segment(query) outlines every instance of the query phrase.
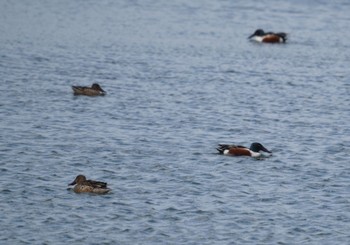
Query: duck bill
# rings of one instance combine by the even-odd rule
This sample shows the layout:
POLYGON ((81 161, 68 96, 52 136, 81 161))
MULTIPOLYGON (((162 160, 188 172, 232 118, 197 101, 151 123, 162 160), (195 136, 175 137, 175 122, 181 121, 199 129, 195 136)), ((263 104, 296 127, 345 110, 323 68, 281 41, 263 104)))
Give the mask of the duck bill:
POLYGON ((70 186, 71 185, 75 185, 76 183, 75 179, 72 183, 68 184, 70 186))
POLYGON ((253 34, 249 36, 248 39, 252 39, 250 38, 254 37, 255 34, 253 34))
POLYGON ((268 150, 264 147, 263 146, 261 150, 268 153, 272 153, 272 152, 268 150))

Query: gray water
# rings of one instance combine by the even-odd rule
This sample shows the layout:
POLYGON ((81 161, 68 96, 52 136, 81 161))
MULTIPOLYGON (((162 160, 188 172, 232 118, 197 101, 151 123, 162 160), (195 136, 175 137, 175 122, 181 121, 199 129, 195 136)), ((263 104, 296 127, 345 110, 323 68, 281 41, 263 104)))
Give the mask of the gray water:
POLYGON ((0 244, 350 244, 350 131, 349 127, 350 115, 350 51, 350 5, 348 1, 276 1, 187 1, 183 0, 169 1, 78 1, 2 0, 0 4, 0 73, 1 77, 0 118, 0 244), (229 157, 216 154, 217 143, 250 145, 254 141, 260 142, 273 152, 272 157, 260 160, 244 157, 229 157), (66 187, 80 173, 89 178, 108 182, 112 192, 106 195, 76 194, 66 187), (250 42, 246 38, 258 28, 289 33, 289 41, 284 45, 263 45, 250 42), (72 96, 71 85, 89 85, 98 82, 108 94, 103 97, 72 96))

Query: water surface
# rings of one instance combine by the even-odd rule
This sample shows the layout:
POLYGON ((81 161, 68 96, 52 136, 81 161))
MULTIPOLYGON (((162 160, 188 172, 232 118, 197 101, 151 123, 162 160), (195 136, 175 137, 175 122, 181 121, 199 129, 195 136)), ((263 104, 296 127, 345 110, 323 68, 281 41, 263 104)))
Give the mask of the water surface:
POLYGON ((350 240, 350 169, 349 165, 350 139, 349 121, 350 87, 349 19, 350 4, 346 1, 171 1, 36 1, 1 1, 0 6, 0 72, 1 76, 0 119, 1 130, 0 139, 0 224, 2 244, 337 244, 348 244, 350 240), (264 160, 227 157, 216 154, 217 143, 235 143, 249 146, 254 141, 262 142, 274 155, 264 160), (106 181, 113 190, 110 194, 101 196, 85 194, 79 195, 67 190, 67 185, 79 174, 84 174, 89 178, 106 181), (288 32, 290 37, 286 45, 262 45, 248 42, 247 37, 258 28, 288 32), (70 85, 89 85, 98 82, 108 93, 105 97, 74 97, 70 85))

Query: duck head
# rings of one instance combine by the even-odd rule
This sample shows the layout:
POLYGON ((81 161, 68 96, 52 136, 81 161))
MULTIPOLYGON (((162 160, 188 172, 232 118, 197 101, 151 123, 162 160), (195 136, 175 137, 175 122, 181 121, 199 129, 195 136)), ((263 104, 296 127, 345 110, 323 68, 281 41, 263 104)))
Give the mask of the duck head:
POLYGON ((264 36, 265 34, 265 32, 261 29, 257 29, 253 34, 248 37, 248 39, 250 39, 255 36, 264 36))
POLYGON ((272 152, 268 150, 260 143, 255 142, 251 144, 250 149, 251 150, 254 152, 258 152, 263 151, 268 153, 272 153, 272 152))
POLYGON ((83 175, 78 175, 72 183, 68 184, 69 185, 73 185, 83 183, 85 180, 86 182, 86 177, 83 175))

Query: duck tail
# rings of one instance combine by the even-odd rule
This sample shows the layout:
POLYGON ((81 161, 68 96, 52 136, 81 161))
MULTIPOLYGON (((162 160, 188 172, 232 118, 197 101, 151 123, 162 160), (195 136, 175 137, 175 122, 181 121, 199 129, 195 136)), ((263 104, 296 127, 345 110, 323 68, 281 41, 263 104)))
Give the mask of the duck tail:
POLYGON ((228 149, 230 146, 226 144, 219 144, 217 148, 216 148, 219 154, 224 154, 224 151, 228 149))
POLYGON ((73 91, 76 92, 80 90, 80 87, 78 86, 71 86, 73 91))

